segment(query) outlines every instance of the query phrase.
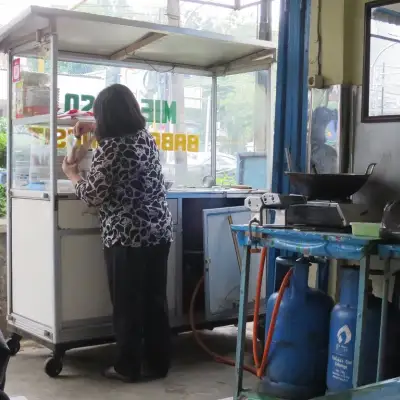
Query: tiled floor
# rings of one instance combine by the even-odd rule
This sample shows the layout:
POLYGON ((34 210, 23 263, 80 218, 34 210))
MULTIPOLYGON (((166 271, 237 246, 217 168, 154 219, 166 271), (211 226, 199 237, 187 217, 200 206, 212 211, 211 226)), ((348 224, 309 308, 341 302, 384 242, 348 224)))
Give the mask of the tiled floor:
MULTIPOLYGON (((11 359, 7 377, 6 392, 11 396, 25 396, 27 400, 83 400, 92 399, 101 400, 105 399, 132 400, 144 399, 187 400, 215 400, 228 398, 233 395, 234 381, 234 368, 215 363, 197 346, 191 334, 185 334, 178 337, 174 344, 175 358, 173 367, 169 376, 165 381, 132 385, 107 381, 100 374, 103 367, 107 365, 112 356, 113 346, 93 348, 68 352, 65 360, 64 369, 59 378, 53 379, 47 377, 43 370, 43 365, 50 351, 34 346, 25 346, 16 357, 11 359)), ((236 337, 236 329, 231 327, 203 333, 206 342, 212 349, 223 355, 234 357, 236 337)), ((254 377, 246 376, 246 385, 251 387, 254 383, 254 377)), ((252 349, 249 343, 248 349, 252 349)))

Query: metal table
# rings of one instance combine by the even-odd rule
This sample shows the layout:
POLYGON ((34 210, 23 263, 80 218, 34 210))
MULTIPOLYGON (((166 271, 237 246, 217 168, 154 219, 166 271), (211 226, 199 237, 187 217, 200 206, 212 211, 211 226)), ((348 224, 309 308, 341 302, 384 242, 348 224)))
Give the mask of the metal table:
POLYGON ((332 395, 321 397, 315 400, 381 400, 395 400, 399 398, 400 390, 400 379, 394 379, 369 385, 356 389, 332 395))
MULTIPOLYGON (((238 400, 243 392, 242 386, 243 378, 244 350, 245 329, 246 325, 248 287, 251 251, 251 247, 269 247, 310 256, 326 257, 332 259, 355 260, 360 262, 360 270, 358 300, 358 316, 356 328, 355 351, 353 369, 353 388, 359 387, 359 363, 366 318, 365 319, 367 292, 367 286, 370 264, 370 255, 378 255, 378 246, 381 242, 377 238, 357 237, 350 234, 346 234, 315 232, 309 232, 286 229, 275 229, 259 227, 254 227, 249 231, 249 225, 235 225, 231 227, 237 234, 239 245, 246 247, 245 268, 242 270, 240 288, 241 301, 239 310, 238 335, 236 359, 236 372, 237 386, 235 395, 238 400)), ((386 323, 387 311, 388 285, 385 279, 382 303, 382 314, 380 330, 379 361, 377 372, 377 381, 381 381, 383 363, 381 362, 385 344, 384 330, 386 323)), ((271 268, 267 268, 267 283, 270 288, 270 281, 275 279, 275 275, 271 268)), ((400 256, 400 245, 398 249, 400 256)))
MULTIPOLYGON (((400 378, 386 381, 373 384, 337 394, 320 397, 313 400, 396 400, 399 398, 400 388, 400 378)), ((243 392, 243 397, 248 400, 279 400, 271 397, 266 397, 255 393, 247 392, 243 392)))
MULTIPOLYGON (((378 244, 378 253, 381 259, 385 260, 384 266, 383 279, 383 288, 382 295, 383 299, 388 299, 390 279, 393 274, 399 270, 391 266, 391 260, 394 259, 400 260, 400 244, 378 244)), ((384 354, 385 338, 386 336, 382 334, 386 331, 387 321, 387 307, 382 307, 381 322, 380 339, 380 343, 378 363, 378 372, 382 371, 383 360, 384 354)), ((382 379, 377 378, 377 382, 382 379)), ((382 378, 381 374, 378 378, 382 378)))

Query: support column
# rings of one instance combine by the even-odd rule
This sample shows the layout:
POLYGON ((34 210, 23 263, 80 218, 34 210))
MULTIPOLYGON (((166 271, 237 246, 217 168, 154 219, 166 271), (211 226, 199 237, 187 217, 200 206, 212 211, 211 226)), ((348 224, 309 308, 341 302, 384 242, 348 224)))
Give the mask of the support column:
MULTIPOLYGON (((177 119, 176 132, 186 132, 185 125, 184 90, 184 75, 174 73, 172 70, 171 78, 172 86, 171 95, 172 99, 176 101, 177 109, 177 119)), ((187 152, 175 152, 175 180, 181 184, 183 183, 187 183, 187 152)), ((168 0, 167 5, 167 9, 168 25, 179 27, 180 25, 180 0, 168 0)))
POLYGON ((299 171, 305 171, 306 163, 307 110, 308 106, 308 87, 307 82, 308 78, 310 13, 311 9, 311 0, 281 0, 281 11, 278 50, 278 66, 275 123, 273 173, 272 190, 281 193, 289 193, 290 189, 288 180, 284 173, 288 167, 284 156, 286 147, 290 151, 294 168, 299 171))
MULTIPOLYGON (((278 51, 278 61, 274 141, 272 187, 272 192, 285 193, 291 193, 288 179, 284 173, 288 168, 285 158, 285 148, 288 148, 291 154, 294 169, 298 171, 306 171, 306 149, 308 102, 308 82, 309 44, 310 15, 311 11, 311 0, 281 0, 280 21, 278 51)), ((275 290, 276 281, 280 281, 288 270, 281 268, 273 272, 268 273, 267 284, 267 297, 275 290)), ((276 257, 280 254, 272 248, 268 257, 268 266, 274 266, 276 257)))

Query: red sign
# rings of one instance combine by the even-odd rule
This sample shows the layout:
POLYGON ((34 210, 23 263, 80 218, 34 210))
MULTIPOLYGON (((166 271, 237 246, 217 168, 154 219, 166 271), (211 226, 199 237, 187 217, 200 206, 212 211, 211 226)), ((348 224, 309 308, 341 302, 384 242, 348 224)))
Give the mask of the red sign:
POLYGON ((12 82, 14 83, 20 81, 21 77, 21 73, 20 58, 16 58, 18 59, 14 59, 12 65, 12 82))

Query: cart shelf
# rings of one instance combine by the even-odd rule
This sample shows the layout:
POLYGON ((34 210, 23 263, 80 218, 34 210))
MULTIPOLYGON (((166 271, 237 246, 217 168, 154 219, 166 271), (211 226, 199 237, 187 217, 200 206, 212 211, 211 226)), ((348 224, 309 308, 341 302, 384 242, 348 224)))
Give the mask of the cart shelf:
MULTIPOLYGON (((43 115, 38 115, 30 117, 16 118, 12 120, 13 125, 37 125, 50 126, 50 114, 45 114, 43 115)), ((94 118, 80 117, 73 118, 57 118, 57 126, 62 126, 73 127, 76 123, 77 120, 90 122, 94 121, 94 118)))
POLYGON ((203 75, 222 75, 268 69, 275 60, 276 50, 274 43, 258 40, 245 40, 218 34, 139 21, 59 9, 32 6, 0 30, 0 52, 24 53, 24 46, 35 41, 46 41, 46 35, 52 33, 51 26, 58 32, 59 59, 66 59, 70 61, 102 63, 106 60, 114 64, 132 63, 170 68, 177 72, 181 69, 203 71, 203 75))

